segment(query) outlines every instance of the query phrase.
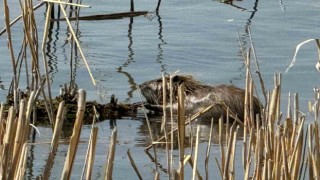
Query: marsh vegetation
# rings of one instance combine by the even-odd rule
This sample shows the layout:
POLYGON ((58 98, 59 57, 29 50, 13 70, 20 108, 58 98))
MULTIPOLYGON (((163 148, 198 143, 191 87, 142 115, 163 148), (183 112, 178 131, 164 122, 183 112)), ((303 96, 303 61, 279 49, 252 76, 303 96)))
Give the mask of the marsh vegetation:
MULTIPOLYGON (((86 179, 97 178, 111 179, 129 169, 125 164, 130 161, 130 170, 137 179, 185 179, 210 179, 219 177, 223 179, 315 179, 319 178, 320 160, 319 105, 320 91, 317 87, 313 89, 314 99, 309 102, 310 107, 302 107, 309 110, 309 116, 302 112, 298 93, 289 93, 287 98, 282 95, 283 84, 281 72, 273 75, 274 82, 270 90, 265 83, 265 77, 260 68, 249 23, 246 27, 248 39, 247 44, 243 44, 238 33, 239 44, 245 78, 245 99, 243 113, 244 120, 232 121, 227 117, 210 121, 204 124, 197 121, 208 111, 224 103, 218 102, 207 106, 192 114, 185 114, 185 92, 183 83, 178 89, 178 94, 172 94, 172 78, 175 74, 163 74, 163 85, 169 89, 162 92, 163 108, 177 99, 177 112, 165 111, 158 120, 150 119, 143 103, 143 98, 136 104, 131 103, 120 104, 115 96, 110 97, 110 101, 102 105, 88 100, 86 91, 78 87, 74 75, 76 60, 81 59, 87 78, 95 88, 97 83, 79 39, 80 8, 90 7, 80 2, 44 1, 36 5, 30 0, 20 1, 21 16, 17 18, 22 24, 23 38, 19 49, 14 48, 11 29, 15 21, 10 16, 10 8, 6 0, 2 3, 5 14, 5 29, 1 34, 6 37, 9 57, 6 61, 11 63, 12 77, 10 85, 7 89, 7 102, 1 104, 0 115, 0 175, 3 179, 23 179, 27 178, 54 179, 69 179, 73 177, 86 179), (47 47, 50 40, 50 29, 57 20, 52 14, 58 14, 54 10, 59 9, 60 16, 58 22, 67 24, 69 34, 66 42, 70 47, 69 77, 61 85, 61 90, 53 89, 47 47), (128 116, 125 112, 139 113, 135 117, 141 126, 133 130, 145 135, 136 148, 125 146, 136 139, 130 134, 136 134, 129 129, 134 125, 129 118, 123 121, 122 125, 117 124, 121 110, 128 116), (50 131, 45 134, 38 133, 44 128, 36 125, 40 120, 39 108, 45 114, 50 125, 45 127, 43 132, 50 131), (37 24, 35 13, 41 6, 45 6, 45 24, 37 24), (259 97, 263 107, 256 117, 253 109, 255 96, 259 97), (43 36, 39 37, 38 26, 43 27, 43 36), (110 124, 106 134, 106 121, 98 122, 107 119, 110 124), (33 172, 33 167, 37 164, 41 164, 37 171, 33 172), (47 136, 48 141, 42 141, 41 136, 47 136), (52 91, 62 91, 57 95, 53 95, 52 91), (125 151, 125 155, 119 156, 119 151, 125 151), (148 162, 141 166, 141 159, 148 162), (67 123, 66 119, 70 120, 66 129, 67 123), (212 169, 218 169, 214 174, 212 169), (69 17, 74 18, 70 22, 69 17), (22 88, 24 84, 28 88, 22 88), (105 113, 106 109, 112 109, 105 113), (283 99, 288 99, 286 103, 283 99)), ((133 62, 132 35, 133 16, 145 15, 146 11, 134 12, 132 0, 129 13, 112 14, 112 18, 130 18, 128 35, 129 39, 128 52, 132 52, 127 62, 117 70, 133 81, 129 73, 122 70, 129 64, 133 62)), ((319 39, 304 40, 297 46, 292 63, 287 70, 295 65, 297 54, 306 43, 315 41, 316 49, 320 50, 319 39)), ((162 37, 162 22, 158 13, 160 0, 154 13, 158 17, 159 27, 160 47, 165 43, 162 37)), ((226 114, 237 120, 236 113, 225 106, 226 114)), ((128 94, 129 98, 134 90, 139 97, 139 89, 135 85, 128 94)), ((162 54, 160 50, 157 61, 161 61, 162 54)), ((131 173, 123 176, 133 178, 131 173)), ((146 15, 155 18, 149 11, 146 15)), ((251 14, 250 23, 255 11, 251 14)), ((4 87, 0 80, 0 88, 4 87)), ((231 3, 232 7, 240 8, 231 3)))

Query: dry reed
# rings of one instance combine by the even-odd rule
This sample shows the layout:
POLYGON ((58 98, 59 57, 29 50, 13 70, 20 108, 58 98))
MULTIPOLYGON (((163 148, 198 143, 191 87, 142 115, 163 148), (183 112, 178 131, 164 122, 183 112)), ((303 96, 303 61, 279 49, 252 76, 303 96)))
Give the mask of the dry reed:
POLYGON ((83 118, 86 104, 86 92, 83 90, 81 88, 78 92, 79 97, 78 102, 78 108, 76 116, 76 119, 73 130, 73 133, 71 137, 70 143, 63 170, 61 179, 70 179, 72 169, 76 153, 80 136, 81 131, 83 122, 83 118))
POLYGON ((51 150, 48 157, 46 165, 43 172, 42 177, 45 179, 49 179, 50 172, 53 164, 54 157, 58 147, 58 143, 60 135, 61 130, 63 125, 63 121, 65 116, 66 110, 65 103, 63 100, 59 105, 59 106, 55 122, 55 125, 51 143, 51 150))
POLYGON ((142 180, 143 179, 134 161, 131 155, 130 150, 131 149, 128 149, 127 154, 130 162, 135 171, 135 172, 140 180, 142 180))
POLYGON ((110 180, 112 179, 113 167, 115 155, 116 146, 117 134, 117 130, 116 128, 112 131, 111 140, 109 146, 109 152, 108 150, 107 160, 105 166, 105 170, 104 179, 106 180, 110 180))
POLYGON ((88 159, 87 157, 88 161, 86 177, 85 179, 90 180, 92 175, 94 161, 95 155, 96 146, 97 142, 98 129, 99 128, 95 126, 95 127, 92 128, 89 144, 89 148, 88 159))
MULTIPOLYGON (((184 178, 184 164, 185 138, 185 117, 184 94, 184 86, 183 83, 180 87, 179 85, 178 94, 178 118, 177 122, 178 126, 178 130, 179 156, 179 169, 178 171, 180 179, 183 180, 184 178)), ((171 143, 173 143, 172 141, 171 143)))

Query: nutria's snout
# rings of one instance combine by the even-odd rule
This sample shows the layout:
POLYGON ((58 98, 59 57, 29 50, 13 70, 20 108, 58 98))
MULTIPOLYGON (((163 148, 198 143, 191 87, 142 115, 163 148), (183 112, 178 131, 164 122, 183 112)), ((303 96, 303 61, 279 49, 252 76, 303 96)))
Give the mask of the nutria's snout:
POLYGON ((160 105, 161 103, 159 101, 159 95, 160 94, 156 93, 160 91, 157 88, 156 83, 151 82, 150 80, 139 85, 139 88, 142 94, 145 98, 148 104, 153 105, 160 105))
MULTIPOLYGON (((185 94, 185 104, 186 114, 193 114, 210 105, 217 103, 217 105, 209 112, 205 115, 205 119, 209 120, 213 117, 217 121, 221 116, 225 118, 227 114, 226 109, 224 105, 228 106, 231 111, 236 114, 239 119, 243 121, 244 117, 244 108, 245 90, 239 88, 232 85, 226 85, 210 86, 202 84, 198 81, 194 80, 192 76, 181 76, 177 75, 172 78, 173 102, 172 107, 175 111, 177 108, 177 101, 178 87, 182 84, 184 84, 185 94)), ((153 107, 151 110, 161 111, 163 108, 153 109, 156 107, 162 107, 163 95, 162 78, 151 80, 152 81, 147 81, 139 85, 142 94, 146 99, 147 103, 151 106, 148 107, 153 107)), ((255 115, 261 113, 261 104, 258 99, 254 96, 253 103, 253 109, 255 115)), ((169 102, 169 88, 166 88, 167 97, 166 101, 169 102)), ((165 81, 169 82, 169 78, 167 76, 165 81)))

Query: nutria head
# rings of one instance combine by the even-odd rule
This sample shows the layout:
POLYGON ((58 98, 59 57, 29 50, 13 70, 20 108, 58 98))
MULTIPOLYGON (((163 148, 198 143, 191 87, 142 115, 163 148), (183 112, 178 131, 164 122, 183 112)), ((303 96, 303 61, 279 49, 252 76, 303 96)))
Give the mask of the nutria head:
MULTIPOLYGON (((142 95, 146 98, 147 102, 147 103, 155 105, 161 105, 162 107, 163 99, 163 78, 160 78, 148 81, 147 81, 139 85, 142 95)), ((174 75, 171 80, 172 84, 173 102, 176 103, 178 91, 178 87, 182 84, 184 84, 185 88, 185 93, 187 96, 192 94, 196 91, 198 91, 202 89, 205 89, 203 84, 202 86, 198 81, 194 80, 192 76, 188 76, 174 75)), ((170 77, 165 77, 166 84, 166 88, 167 102, 169 102, 170 90, 170 77)))
MULTIPOLYGON (((182 83, 185 88, 185 105, 186 113, 192 114, 215 103, 220 103, 225 105, 229 107, 232 112, 236 113, 239 119, 243 120, 244 112, 244 105, 245 91, 232 85, 226 85, 210 86, 202 84, 194 79, 192 76, 187 76, 177 75, 172 77, 172 83, 173 105, 172 107, 175 111, 177 108, 177 104, 178 88, 182 83)), ((157 79, 145 82, 139 86, 141 90, 142 95, 145 97, 148 104, 147 108, 151 110, 158 111, 162 111, 163 99, 163 78, 157 79)), ((210 117, 217 119, 222 116, 226 117, 226 107, 222 105, 218 105, 209 113, 210 117)), ((170 100, 170 91, 169 86, 170 78, 165 76, 166 86, 166 101, 169 102, 170 100)), ((254 114, 260 113, 260 103, 257 98, 254 97, 254 114)))

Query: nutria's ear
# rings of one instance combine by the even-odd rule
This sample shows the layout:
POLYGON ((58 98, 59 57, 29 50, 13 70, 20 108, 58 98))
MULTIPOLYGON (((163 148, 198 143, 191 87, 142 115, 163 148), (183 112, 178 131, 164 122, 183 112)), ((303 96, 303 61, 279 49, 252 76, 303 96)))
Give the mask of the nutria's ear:
POLYGON ((175 75, 177 76, 172 77, 172 83, 179 85, 183 83, 185 80, 183 76, 175 75))

